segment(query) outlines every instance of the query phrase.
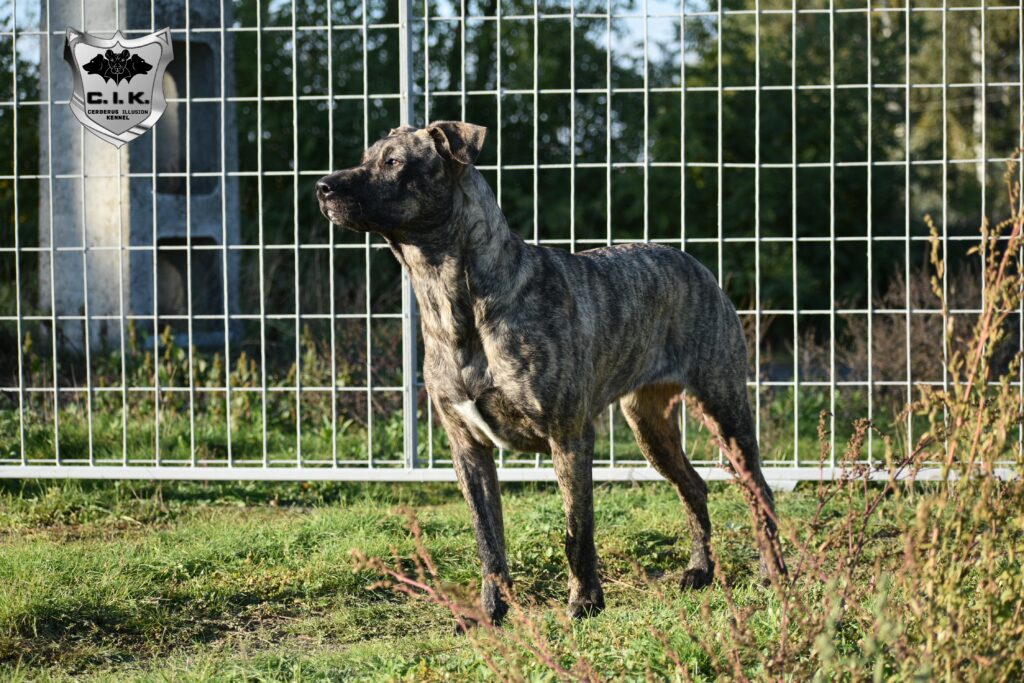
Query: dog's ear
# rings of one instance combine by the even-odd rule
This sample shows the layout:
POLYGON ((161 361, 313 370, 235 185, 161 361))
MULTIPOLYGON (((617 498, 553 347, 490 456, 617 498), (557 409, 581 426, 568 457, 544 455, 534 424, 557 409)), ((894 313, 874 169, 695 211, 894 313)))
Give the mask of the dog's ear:
POLYGON ((429 125, 426 130, 432 138, 438 152, 443 158, 464 165, 472 164, 476 161, 483 144, 487 129, 481 126, 457 121, 438 121, 429 125))
POLYGON ((390 137, 398 134, 405 133, 410 133, 418 130, 412 126, 404 125, 399 127, 390 129, 389 134, 385 137, 390 137))

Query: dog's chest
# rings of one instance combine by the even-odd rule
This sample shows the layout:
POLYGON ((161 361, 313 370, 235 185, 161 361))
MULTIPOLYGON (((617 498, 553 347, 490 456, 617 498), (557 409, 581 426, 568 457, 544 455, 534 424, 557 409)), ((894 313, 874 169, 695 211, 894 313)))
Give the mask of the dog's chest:
POLYGON ((482 415, 474 400, 467 399, 454 405, 456 411, 470 430, 476 432, 478 438, 485 438, 499 448, 513 450, 512 444, 497 433, 482 415))
POLYGON ((465 399, 452 405, 454 409, 468 429, 474 433, 478 440, 491 443, 495 446, 507 450, 532 451, 547 451, 548 446, 542 427, 537 420, 530 417, 516 404, 498 390, 493 389, 474 399, 465 399))
POLYGON ((543 431, 530 407, 534 404, 527 384, 511 381, 501 369, 502 363, 490 364, 481 347, 475 344, 468 348, 444 348, 427 342, 426 347, 425 376, 428 392, 443 405, 449 406, 453 414, 479 440, 507 450, 546 450, 546 441, 542 435, 543 431))

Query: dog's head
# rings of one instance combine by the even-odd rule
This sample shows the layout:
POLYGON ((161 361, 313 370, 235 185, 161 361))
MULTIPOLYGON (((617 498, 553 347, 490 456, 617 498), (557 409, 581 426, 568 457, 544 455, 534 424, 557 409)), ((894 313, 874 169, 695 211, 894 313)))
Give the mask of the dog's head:
POLYGON ((404 235, 429 232, 450 220, 454 193, 459 179, 466 167, 475 162, 486 134, 486 128, 462 122, 440 121, 421 129, 409 127, 396 128, 365 151, 359 166, 335 172, 320 179, 315 186, 321 212, 333 223, 361 232, 374 232, 397 239, 404 235))

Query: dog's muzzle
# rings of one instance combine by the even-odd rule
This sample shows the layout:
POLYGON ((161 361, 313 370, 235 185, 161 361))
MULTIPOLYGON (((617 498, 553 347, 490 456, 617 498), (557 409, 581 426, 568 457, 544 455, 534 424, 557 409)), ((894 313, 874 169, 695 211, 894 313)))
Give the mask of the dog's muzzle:
POLYGON ((321 178, 316 184, 316 194, 322 214, 334 224, 343 224, 349 216, 348 199, 348 189, 345 182, 345 172, 341 171, 321 178))
POLYGON ((338 199, 339 194, 343 189, 342 184, 339 178, 339 172, 322 177, 316 184, 316 195, 322 206, 324 202, 338 199))

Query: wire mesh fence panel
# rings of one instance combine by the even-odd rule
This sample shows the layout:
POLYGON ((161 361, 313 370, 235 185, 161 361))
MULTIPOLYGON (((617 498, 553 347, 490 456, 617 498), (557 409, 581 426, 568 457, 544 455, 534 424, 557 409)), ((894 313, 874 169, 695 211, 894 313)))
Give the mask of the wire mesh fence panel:
MULTIPOLYGON (((638 241, 661 242, 690 252, 709 268, 735 304, 749 341, 750 395, 769 479, 830 476, 856 419, 866 418, 903 448, 919 437, 924 424, 901 410, 922 385, 949 386, 946 320, 930 283, 931 217, 947 264, 939 283, 962 336, 982 307, 982 254, 974 253, 983 216, 997 221, 1010 213, 1002 179, 1024 124, 1022 13, 1021 1, 725 0, 180 0, 19 0, 0 7, 0 476, 453 480, 447 439, 423 386, 415 296, 385 240, 331 225, 320 213, 312 188, 320 176, 359 163, 362 150, 396 126, 457 118, 486 126, 489 133, 477 164, 515 231, 528 242, 573 251, 638 241), (63 59, 68 27, 109 38, 118 30, 128 41, 168 28, 174 56, 161 80, 167 109, 151 131, 119 148, 91 134, 71 114, 72 73, 63 59), (830 447, 822 464, 819 423, 830 447)), ((655 478, 614 404, 597 419, 596 478, 655 478)), ((682 417, 683 446, 704 477, 725 477, 721 456, 693 417, 682 417)), ((548 455, 496 450, 502 479, 553 479, 548 455)), ((1015 315, 993 362, 1006 364, 1021 344, 1022 316, 1015 315)), ((871 431, 864 455, 881 463, 886 445, 871 431)))

